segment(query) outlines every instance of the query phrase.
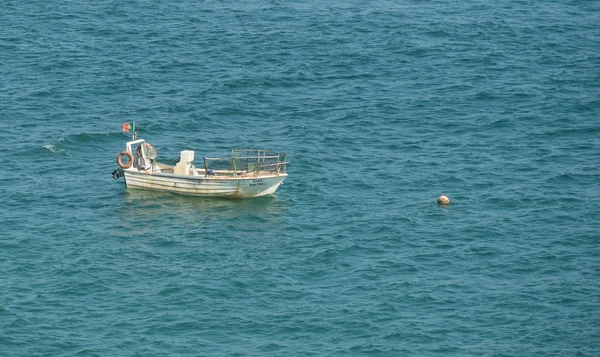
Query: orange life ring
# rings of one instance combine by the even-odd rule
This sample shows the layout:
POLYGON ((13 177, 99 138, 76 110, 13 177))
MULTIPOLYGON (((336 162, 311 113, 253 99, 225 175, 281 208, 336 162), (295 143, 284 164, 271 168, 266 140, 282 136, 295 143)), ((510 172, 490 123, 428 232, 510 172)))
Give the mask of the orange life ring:
POLYGON ((117 162, 120 168, 126 169, 130 168, 133 164, 134 157, 133 156, 130 152, 126 151, 122 151, 117 157, 117 162), (123 163, 122 158, 123 156, 127 156, 129 160, 126 164, 123 163))
MULTIPOLYGON (((142 157, 141 150, 141 146, 140 144, 137 148, 136 152, 137 156, 141 158, 142 157)), ((153 147, 148 143, 145 143, 146 148, 149 149, 153 147)))

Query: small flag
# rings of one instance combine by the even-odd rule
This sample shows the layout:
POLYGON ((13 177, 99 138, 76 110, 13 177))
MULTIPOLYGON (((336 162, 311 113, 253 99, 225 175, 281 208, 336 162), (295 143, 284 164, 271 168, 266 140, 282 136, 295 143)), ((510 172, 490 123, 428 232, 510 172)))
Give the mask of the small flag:
POLYGON ((126 123, 122 124, 122 131, 125 132, 134 132, 136 130, 135 125, 135 123, 126 123))

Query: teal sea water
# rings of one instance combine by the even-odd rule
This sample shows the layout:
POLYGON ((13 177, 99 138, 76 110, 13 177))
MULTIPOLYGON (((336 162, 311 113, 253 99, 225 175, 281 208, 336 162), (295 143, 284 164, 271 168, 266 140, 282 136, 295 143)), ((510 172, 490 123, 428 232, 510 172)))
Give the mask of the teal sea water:
POLYGON ((599 356, 600 346, 600 2, 578 0, 356 1, 71 1, 7 0, 0 2, 0 232, 0 356, 599 356), (174 160, 182 149, 196 149, 196 157, 226 155, 231 148, 265 148, 288 152, 288 179, 274 196, 248 200, 206 199, 130 190, 110 176, 128 137, 119 131, 123 122, 137 122, 141 135, 157 148, 160 161, 174 160), (442 208, 435 202, 444 193, 452 204, 442 208))

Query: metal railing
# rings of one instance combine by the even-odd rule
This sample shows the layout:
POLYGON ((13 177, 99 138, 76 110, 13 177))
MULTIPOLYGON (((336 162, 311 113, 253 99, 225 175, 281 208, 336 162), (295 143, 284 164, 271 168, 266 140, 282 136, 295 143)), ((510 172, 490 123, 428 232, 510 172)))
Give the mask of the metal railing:
POLYGON ((260 175, 269 174, 277 174, 286 173, 286 153, 278 153, 266 150, 256 150, 245 149, 241 150, 232 150, 230 158, 204 158, 205 175, 209 176, 214 175, 220 175, 225 174, 230 176, 235 175, 242 176, 252 174, 260 175))

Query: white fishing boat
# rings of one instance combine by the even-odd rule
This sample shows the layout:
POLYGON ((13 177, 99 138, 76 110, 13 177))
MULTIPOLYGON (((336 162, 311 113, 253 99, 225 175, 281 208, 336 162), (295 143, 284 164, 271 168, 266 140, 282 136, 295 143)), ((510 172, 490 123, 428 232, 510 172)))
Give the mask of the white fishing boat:
POLYGON ((202 168, 194 167, 195 152, 190 150, 181 151, 178 162, 173 166, 156 161, 157 151, 143 139, 136 139, 134 134, 133 140, 126 143, 126 149, 118 155, 117 162, 120 169, 113 171, 113 178, 117 179, 123 176, 127 188, 166 191, 185 195, 223 197, 255 197, 273 194, 282 183, 287 176, 286 169, 286 154, 262 150, 232 150, 230 158, 212 158, 204 157, 202 168))

